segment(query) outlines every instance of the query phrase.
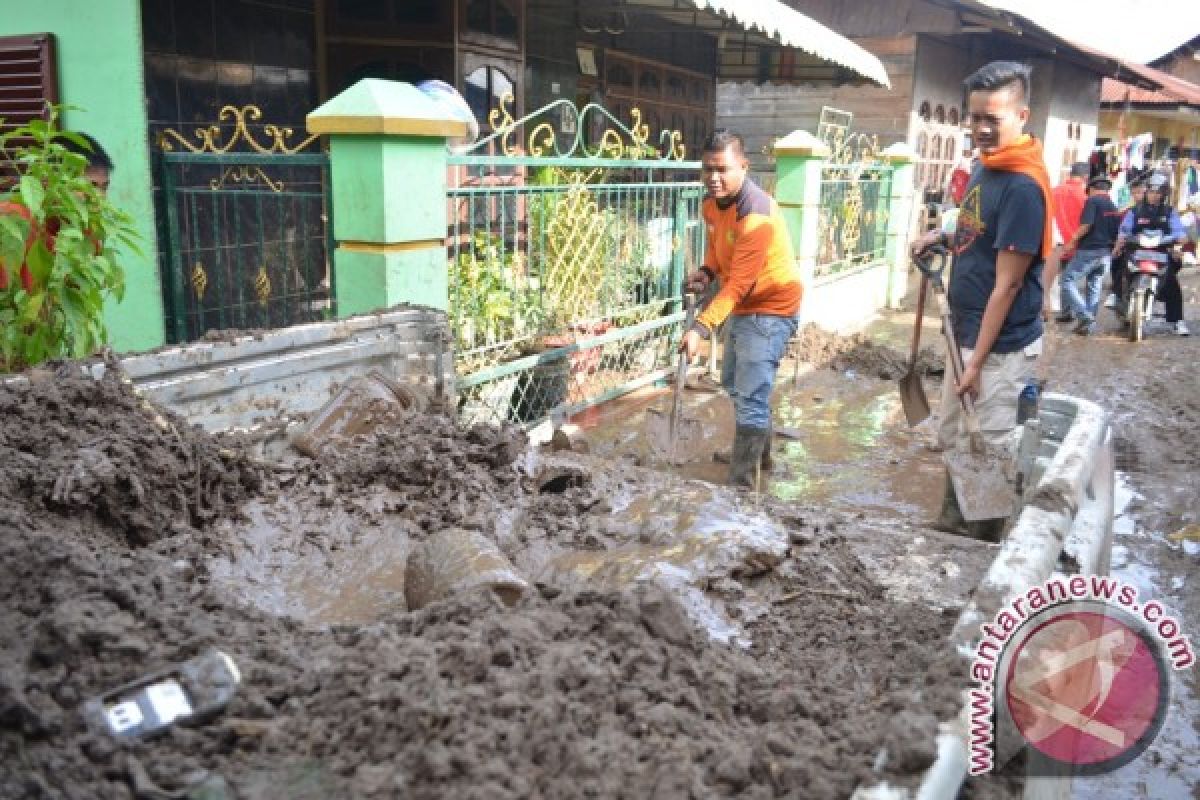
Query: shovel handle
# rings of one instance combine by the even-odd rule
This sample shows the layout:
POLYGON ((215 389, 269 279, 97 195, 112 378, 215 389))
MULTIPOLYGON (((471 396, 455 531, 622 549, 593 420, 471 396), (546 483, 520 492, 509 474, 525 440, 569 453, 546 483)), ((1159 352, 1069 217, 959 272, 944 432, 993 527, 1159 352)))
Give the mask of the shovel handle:
MULTIPOLYGON (((676 370, 674 392, 669 423, 669 429, 673 448, 682 399, 682 393, 686 380, 687 370, 689 365, 686 352, 681 352, 676 370)), ((685 312, 685 324, 683 330, 685 334, 693 327, 696 314, 696 295, 689 292, 684 294, 683 301, 685 312)))
POLYGON ((915 367, 917 360, 923 324, 924 312, 929 282, 928 276, 922 273, 915 315, 914 329, 911 348, 910 363, 915 367))
MULTIPOLYGON (((943 333, 952 373, 951 377, 957 387, 965 371, 965 367, 959 343, 955 334, 953 315, 949 305, 939 272, 929 276, 941 315, 943 333)), ((969 392, 959 395, 967 431, 973 451, 979 453, 983 451, 984 445, 981 428, 974 401, 969 392)))

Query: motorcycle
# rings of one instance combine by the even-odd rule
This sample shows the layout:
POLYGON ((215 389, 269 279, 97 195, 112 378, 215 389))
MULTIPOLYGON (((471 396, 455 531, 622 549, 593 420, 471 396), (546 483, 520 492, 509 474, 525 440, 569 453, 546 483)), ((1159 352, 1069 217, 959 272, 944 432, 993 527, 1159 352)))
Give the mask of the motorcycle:
POLYGON ((1124 296, 1120 305, 1123 320, 1128 327, 1130 341, 1138 342, 1144 337, 1146 321, 1152 317, 1161 278, 1167 271, 1169 264, 1168 246, 1162 243, 1164 232, 1157 230, 1144 230, 1137 236, 1137 247, 1127 260, 1128 275, 1125 284, 1124 296))

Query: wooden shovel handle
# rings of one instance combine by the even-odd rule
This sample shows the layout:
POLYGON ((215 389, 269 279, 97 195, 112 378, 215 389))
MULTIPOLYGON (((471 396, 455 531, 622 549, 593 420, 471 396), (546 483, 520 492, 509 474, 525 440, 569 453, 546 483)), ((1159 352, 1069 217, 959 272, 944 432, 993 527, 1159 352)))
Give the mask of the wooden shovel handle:
MULTIPOLYGON (((951 377, 955 385, 954 391, 966 370, 955 332, 953 316, 941 280, 933 280, 933 288, 940 310, 944 337, 952 373, 951 377)), ((983 448, 982 433, 973 397, 967 392, 959 395, 964 414, 967 432, 970 438, 972 449, 980 453, 983 448)))
POLYGON ((923 324, 924 312, 929 282, 928 276, 922 273, 915 315, 914 329, 911 348, 910 359, 910 363, 915 367, 917 360, 923 324))

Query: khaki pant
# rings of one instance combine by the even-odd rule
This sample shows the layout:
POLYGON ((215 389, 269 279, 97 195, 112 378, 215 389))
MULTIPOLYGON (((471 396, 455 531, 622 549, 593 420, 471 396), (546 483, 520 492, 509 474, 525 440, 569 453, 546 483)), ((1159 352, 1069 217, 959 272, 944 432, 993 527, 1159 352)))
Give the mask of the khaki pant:
MULTIPOLYGON (((1006 354, 990 353, 984 365, 981 378, 981 391, 974 406, 985 438, 992 445, 1007 446, 1011 444, 1011 433, 1016 427, 1018 398, 1021 391, 1035 376, 1035 368, 1042 351, 1042 339, 1038 340, 1018 352, 1006 354)), ((944 450, 967 445, 967 434, 961 403, 955 391, 953 374, 948 355, 939 415, 938 441, 944 450)), ((963 363, 969 363, 973 351, 962 349, 963 363)))

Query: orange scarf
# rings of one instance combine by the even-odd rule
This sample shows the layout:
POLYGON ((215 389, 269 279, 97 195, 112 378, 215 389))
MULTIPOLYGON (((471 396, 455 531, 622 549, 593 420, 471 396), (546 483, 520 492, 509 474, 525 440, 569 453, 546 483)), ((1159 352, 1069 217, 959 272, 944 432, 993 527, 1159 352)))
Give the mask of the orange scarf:
POLYGON ((981 153, 981 162, 988 169, 1024 174, 1034 180, 1042 191, 1045 205, 1045 214, 1041 258, 1048 258, 1053 248, 1053 229, 1054 207, 1049 178, 1044 162, 1043 147, 1037 139, 1025 133, 1013 143, 990 154, 981 153))

